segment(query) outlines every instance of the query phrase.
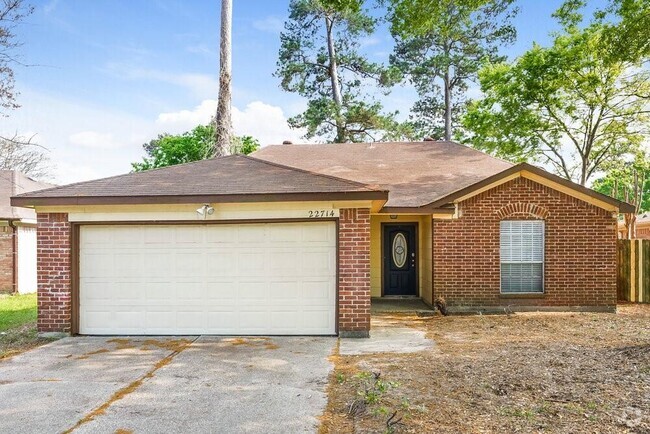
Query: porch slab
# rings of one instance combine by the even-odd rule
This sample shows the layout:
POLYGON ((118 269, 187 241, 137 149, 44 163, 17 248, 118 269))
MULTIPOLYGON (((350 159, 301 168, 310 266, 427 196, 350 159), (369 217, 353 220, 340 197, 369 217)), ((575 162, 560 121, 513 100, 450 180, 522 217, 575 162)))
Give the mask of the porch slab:
POLYGON ((419 298, 387 298, 372 298, 371 303, 371 314, 390 313, 415 313, 419 315, 433 315, 435 310, 419 298))
POLYGON ((435 342, 427 337, 425 331, 399 324, 405 319, 385 318, 380 316, 372 319, 371 326, 370 337, 366 339, 339 339, 339 355, 360 355, 365 354, 388 353, 398 354, 401 353, 412 353, 435 349, 435 342))

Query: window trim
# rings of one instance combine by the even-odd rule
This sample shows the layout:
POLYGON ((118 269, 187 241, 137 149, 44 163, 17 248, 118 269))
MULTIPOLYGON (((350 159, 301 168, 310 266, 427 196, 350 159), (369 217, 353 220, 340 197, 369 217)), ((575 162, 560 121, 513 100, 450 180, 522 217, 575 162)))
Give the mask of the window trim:
POLYGON ((504 219, 499 221, 499 287, 501 296, 515 297, 519 295, 529 297, 532 295, 542 296, 546 294, 545 281, 546 246, 546 221, 542 219, 504 219), (541 262, 510 262, 501 260, 501 222, 520 222, 523 221, 528 221, 541 222, 542 226, 542 256, 541 285, 542 291, 525 291, 519 292, 507 291, 503 292, 502 264, 512 264, 514 263, 519 264, 523 263, 530 264, 538 264, 541 262))

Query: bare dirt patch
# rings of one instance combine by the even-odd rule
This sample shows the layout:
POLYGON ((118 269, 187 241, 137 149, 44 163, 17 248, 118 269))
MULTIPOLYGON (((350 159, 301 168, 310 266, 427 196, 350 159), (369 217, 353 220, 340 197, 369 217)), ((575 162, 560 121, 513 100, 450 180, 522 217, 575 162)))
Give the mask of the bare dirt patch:
POLYGON ((409 354, 374 354, 354 356, 333 355, 335 368, 330 378, 328 406, 322 420, 320 432, 439 432, 446 433, 469 432, 539 432, 610 433, 619 432, 650 433, 650 341, 650 305, 628 305, 620 307, 618 314, 565 313, 553 314, 530 313, 505 316, 478 316, 424 317, 391 315, 390 320, 424 330, 436 343, 436 349, 409 354), (376 374, 381 381, 377 387, 376 374))

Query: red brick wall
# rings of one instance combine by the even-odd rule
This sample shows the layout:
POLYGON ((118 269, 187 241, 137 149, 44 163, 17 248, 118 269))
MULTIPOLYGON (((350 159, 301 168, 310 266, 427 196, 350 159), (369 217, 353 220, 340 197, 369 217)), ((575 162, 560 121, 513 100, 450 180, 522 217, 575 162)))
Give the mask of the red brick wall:
POLYGON ((59 213, 38 213, 37 218, 37 263, 38 285, 38 332, 70 332, 71 312, 71 268, 70 245, 70 225, 67 219, 67 214, 59 213))
POLYGON ((338 307, 339 325, 339 336, 363 337, 368 335, 370 327, 370 209, 341 209, 339 223, 339 303, 338 307))
POLYGON ((500 306, 525 307, 589 307, 605 310, 614 310, 616 303, 616 221, 609 212, 524 178, 519 178, 482 193, 459 204, 460 218, 452 221, 435 221, 433 232, 434 282, 434 295, 444 297, 449 306, 459 309, 500 306), (500 220, 540 218, 545 220, 545 250, 544 295, 525 296, 500 295, 500 220))
POLYGON ((14 265, 13 258, 14 253, 13 246, 14 229, 9 226, 0 227, 0 293, 10 293, 14 291, 13 269, 14 265))

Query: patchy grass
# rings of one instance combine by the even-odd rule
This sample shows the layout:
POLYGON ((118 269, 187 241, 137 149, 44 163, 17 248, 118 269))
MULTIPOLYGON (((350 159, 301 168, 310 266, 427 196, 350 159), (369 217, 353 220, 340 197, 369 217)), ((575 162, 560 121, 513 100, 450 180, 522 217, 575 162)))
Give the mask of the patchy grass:
POLYGON ((39 338, 36 329, 36 321, 37 313, 36 294, 4 296, 0 297, 0 360, 14 355, 52 341, 54 339, 39 338))
POLYGON ((37 315, 37 301, 36 294, 26 294, 24 295, 12 295, 0 297, 0 332, 32 322, 36 321, 37 315))
POLYGON ((329 401, 319 432, 410 432, 470 433, 533 432, 572 433, 615 432, 650 432, 650 329, 650 305, 627 305, 619 307, 619 314, 568 313, 558 314, 529 313, 506 316, 476 316, 424 317, 392 315, 391 321, 423 330, 438 344, 432 350, 409 354, 380 354, 356 356, 335 355, 331 358, 335 365, 328 388, 329 401), (360 396, 373 398, 374 386, 368 387, 366 372, 381 373, 380 380, 398 387, 382 388, 379 405, 359 409, 360 396))

